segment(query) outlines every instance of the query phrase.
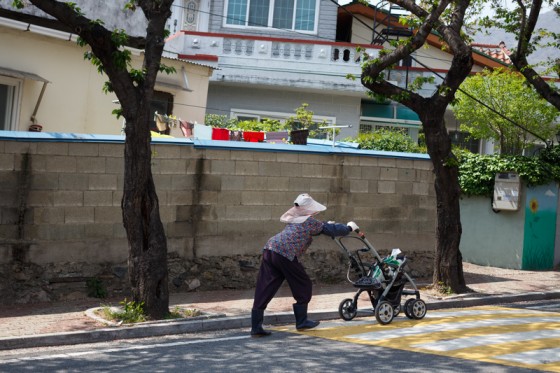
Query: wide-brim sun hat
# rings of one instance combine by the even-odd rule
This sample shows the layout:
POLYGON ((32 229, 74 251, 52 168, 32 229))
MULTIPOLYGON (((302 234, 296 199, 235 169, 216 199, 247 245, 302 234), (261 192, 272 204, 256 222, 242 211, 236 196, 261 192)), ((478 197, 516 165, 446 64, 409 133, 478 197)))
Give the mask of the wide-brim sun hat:
POLYGON ((316 201, 308 194, 304 193, 299 195, 294 202, 294 206, 281 216, 280 221, 287 223, 302 223, 306 221, 309 217, 314 215, 322 211, 326 210, 326 207, 316 201))

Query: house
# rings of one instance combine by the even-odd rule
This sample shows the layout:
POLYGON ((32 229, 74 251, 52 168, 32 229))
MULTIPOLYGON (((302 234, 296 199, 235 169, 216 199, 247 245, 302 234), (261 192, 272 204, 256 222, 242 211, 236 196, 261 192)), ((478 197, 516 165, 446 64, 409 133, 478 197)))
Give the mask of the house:
MULTIPOLYGON (((398 24, 396 11, 392 9, 378 9, 356 1, 340 7, 330 0, 296 3, 295 8, 290 8, 286 17, 279 2, 272 1, 262 12, 249 0, 186 0, 176 2, 169 26, 173 35, 167 42, 166 51, 181 58, 216 56, 219 69, 210 79, 207 113, 226 115, 240 119, 254 119, 271 118, 283 120, 293 114, 295 109, 306 102, 317 120, 350 128, 341 128, 340 139, 383 126, 402 127, 416 140, 421 123, 415 113, 406 107, 394 102, 379 103, 368 97, 359 80, 348 80, 349 74, 359 78, 361 57, 355 50, 359 45, 370 57, 376 57, 383 46, 388 46, 385 37, 405 37, 412 32, 398 24)), ((435 76, 435 83, 424 86, 422 94, 431 94, 447 70, 452 56, 441 49, 441 43, 435 35, 431 35, 426 47, 416 52, 413 59, 401 61, 401 65, 389 72, 389 80, 404 87, 419 76, 435 76)), ((474 72, 479 72, 485 67, 492 68, 505 65, 503 61, 496 60, 476 50, 474 72)), ((450 111, 447 119, 448 127, 458 142, 465 139, 450 111)), ((476 142, 470 145, 476 151, 487 145, 476 142)))
MULTIPOLYGON (((122 118, 118 119, 111 112, 119 107, 115 95, 103 93, 102 88, 108 77, 98 73, 96 67, 89 61, 84 59, 84 53, 87 49, 76 45, 77 36, 63 26, 34 7, 27 7, 21 12, 14 11, 9 0, 0 0, 0 48, 3 52, 0 56, 0 130, 37 131, 120 135, 122 128, 122 118)), ((202 123, 204 119, 209 78, 215 69, 213 62, 202 59, 189 61, 175 57, 163 59, 164 64, 175 67, 176 73, 171 75, 162 74, 158 77, 152 110, 190 121, 202 123)), ((118 23, 123 3, 108 2, 106 13, 114 13, 114 21, 118 23)), ((142 49, 131 48, 133 65, 141 66, 142 49)), ((120 18, 133 25, 142 25, 135 17, 140 15, 129 14, 120 18)), ((94 3, 82 2, 86 13, 93 8, 94 3)), ((181 136, 179 126, 171 128, 171 135, 181 136)))
MULTIPOLYGON (((272 2, 262 9, 252 0, 175 0, 168 26, 171 34, 166 43, 163 62, 176 67, 177 74, 159 77, 153 111, 203 123, 205 114, 219 114, 244 120, 269 118, 283 120, 294 115, 296 109, 306 102, 317 122, 340 126, 339 139, 385 126, 404 128, 412 138, 417 139, 421 124, 414 112, 395 102, 376 102, 368 96, 359 79, 351 80, 348 76, 359 77, 362 54, 355 51, 358 46, 373 59, 386 44, 379 35, 403 37, 411 31, 398 26, 393 10, 380 9, 355 2, 340 7, 331 0, 311 1, 295 0, 291 3, 272 2)), ((18 45, 26 48, 15 48, 13 53, 0 55, 0 67, 4 69, 1 88, 16 99, 2 99, 11 109, 1 125, 3 129, 27 130, 31 124, 41 124, 44 131, 75 132, 117 134, 123 125, 110 112, 117 107, 114 96, 102 93, 101 88, 106 79, 98 74, 94 66, 82 59, 83 49, 75 45, 75 35, 33 7, 14 12, 10 0, 0 0, 0 28, 4 31, 0 37, 0 46, 18 45), (64 67, 60 62, 60 56, 64 58, 64 67)), ((419 76, 435 76, 435 82, 424 87, 423 94, 430 94, 446 72, 452 56, 441 50, 440 40, 432 34, 425 49, 418 51, 414 57, 389 72, 389 80, 404 87, 419 76)), ((88 1, 80 0, 78 4, 86 14, 91 12, 104 19, 107 27, 124 27, 130 35, 142 35, 145 25, 139 14, 123 10, 124 0, 106 3, 106 7, 98 7, 88 1)), ((476 51, 474 73, 485 67, 503 66, 503 62, 476 51)), ((465 136, 458 129, 458 124, 449 111, 447 122, 453 137, 460 141, 465 136)), ((141 48, 134 50, 137 62, 141 57, 141 48)), ((472 150, 480 150, 480 143, 471 144, 472 150)), ((180 130, 174 128, 171 135, 181 136, 180 130)))

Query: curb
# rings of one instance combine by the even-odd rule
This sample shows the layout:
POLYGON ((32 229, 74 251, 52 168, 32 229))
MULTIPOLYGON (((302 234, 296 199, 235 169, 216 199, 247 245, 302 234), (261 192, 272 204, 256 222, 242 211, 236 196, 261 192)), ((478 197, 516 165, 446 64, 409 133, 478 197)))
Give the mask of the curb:
MULTIPOLYGON (((0 350, 4 350, 80 344, 106 342, 124 339, 133 339, 190 333, 214 331, 218 330, 231 329, 249 328, 251 324, 250 315, 228 317, 224 315, 211 315, 198 317, 194 320, 182 321, 161 321, 142 323, 129 326, 120 326, 89 331, 82 331, 46 334, 27 336, 0 338, 0 350)), ((434 310, 454 308, 460 308, 525 301, 560 299, 560 291, 556 292, 538 292, 469 298, 435 301, 427 303, 428 310, 434 310)), ((279 325, 290 324, 294 322, 294 315, 290 312, 269 314, 265 316, 265 323, 269 325, 279 325)), ((310 311, 309 315, 316 319, 323 320, 339 319, 338 311, 310 311)), ((371 309, 359 309, 360 316, 366 316, 367 312, 371 313, 371 309)))

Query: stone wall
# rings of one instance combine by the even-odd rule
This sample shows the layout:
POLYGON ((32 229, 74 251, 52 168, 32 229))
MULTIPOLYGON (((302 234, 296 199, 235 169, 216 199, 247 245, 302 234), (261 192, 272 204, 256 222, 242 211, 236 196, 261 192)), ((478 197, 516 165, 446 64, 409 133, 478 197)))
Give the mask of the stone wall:
MULTIPOLYGON (((160 202, 161 214, 168 240, 171 292, 201 289, 248 288, 254 285, 261 249, 268 238, 283 228, 279 219, 299 193, 307 192, 329 208, 319 216, 325 220, 356 221, 381 254, 386 254, 395 246, 413 258, 410 267, 414 276, 431 275, 435 241, 435 195, 430 161, 424 156, 397 156, 386 153, 336 149, 325 146, 302 146, 203 141, 171 140, 167 143, 153 143, 153 171, 160 202)), ((60 140, 42 133, 38 138, 0 136, 0 296, 22 302, 82 297, 92 286, 91 279, 98 279, 110 295, 127 294, 127 244, 120 207, 123 181, 123 140, 67 136, 60 140)), ((337 245, 327 237, 317 237, 304 262, 314 280, 321 282, 345 282, 346 259, 337 245)))

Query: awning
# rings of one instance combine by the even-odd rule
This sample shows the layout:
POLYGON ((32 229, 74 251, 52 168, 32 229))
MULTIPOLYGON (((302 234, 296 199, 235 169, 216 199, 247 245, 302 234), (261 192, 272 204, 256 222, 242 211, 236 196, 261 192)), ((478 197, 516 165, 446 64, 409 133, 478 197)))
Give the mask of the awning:
POLYGON ((17 70, 10 69, 8 68, 0 67, 0 76, 4 76, 21 79, 25 79, 43 82, 43 85, 37 101, 33 112, 30 118, 33 124, 37 124, 36 118, 37 112, 43 97, 44 93, 46 89, 47 83, 51 83, 48 80, 36 74, 17 70))
POLYGON ((24 79, 28 79, 42 82, 46 83, 50 82, 46 79, 36 74, 17 70, 10 69, 8 68, 0 67, 0 75, 15 78, 24 79))

